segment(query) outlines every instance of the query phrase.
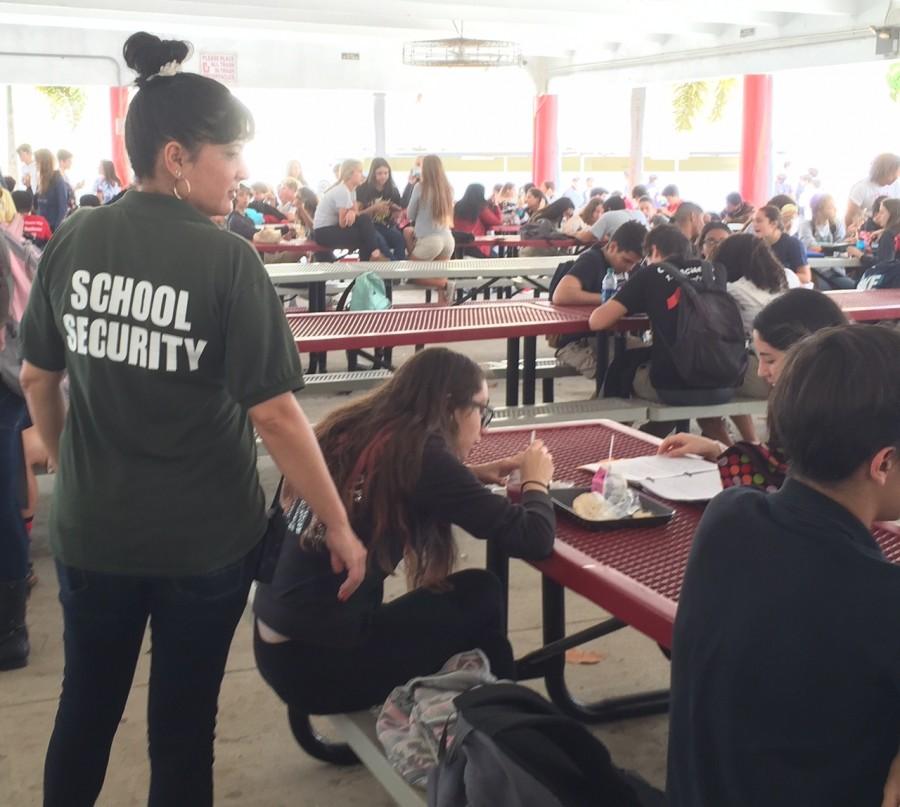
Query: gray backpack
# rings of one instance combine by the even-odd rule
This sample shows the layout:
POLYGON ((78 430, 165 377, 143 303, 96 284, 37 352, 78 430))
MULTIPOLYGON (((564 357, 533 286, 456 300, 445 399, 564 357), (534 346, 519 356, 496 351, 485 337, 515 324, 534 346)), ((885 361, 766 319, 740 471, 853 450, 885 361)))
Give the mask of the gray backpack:
POLYGON ((428 778, 428 807, 625 807, 635 807, 666 804, 662 794, 614 767, 607 748, 581 724, 565 716, 533 690, 515 684, 499 683, 473 688, 454 699, 458 714, 453 743, 448 750, 445 735, 441 744, 440 761, 428 778))

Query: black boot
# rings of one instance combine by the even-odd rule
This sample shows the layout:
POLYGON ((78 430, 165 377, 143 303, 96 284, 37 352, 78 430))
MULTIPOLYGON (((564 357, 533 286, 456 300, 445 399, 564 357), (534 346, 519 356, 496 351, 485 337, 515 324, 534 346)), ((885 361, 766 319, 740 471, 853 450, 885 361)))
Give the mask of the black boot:
POLYGON ((0 581, 0 671, 20 668, 26 666, 30 649, 25 621, 26 601, 28 590, 27 579, 18 581, 0 581))

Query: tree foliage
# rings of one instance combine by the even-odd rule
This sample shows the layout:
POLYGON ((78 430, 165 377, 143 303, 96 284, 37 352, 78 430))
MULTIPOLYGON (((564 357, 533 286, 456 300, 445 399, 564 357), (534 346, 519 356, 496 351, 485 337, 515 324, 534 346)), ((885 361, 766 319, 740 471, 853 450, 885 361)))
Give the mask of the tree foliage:
POLYGON ((52 115, 55 119, 60 115, 64 115, 72 129, 78 125, 84 113, 87 99, 83 89, 69 86, 39 86, 35 88, 49 100, 52 115))
MULTIPOLYGON (((695 81, 682 83, 676 86, 673 102, 673 109, 676 131, 683 132, 692 130, 697 116, 705 108, 710 87, 707 81, 695 81)), ((708 121, 717 122, 723 117, 725 109, 737 83, 736 78, 724 78, 717 81, 714 89, 711 108, 708 114, 708 121)))
POLYGON ((893 101, 900 101, 900 62, 895 62, 889 67, 886 79, 888 84, 890 95, 893 101))

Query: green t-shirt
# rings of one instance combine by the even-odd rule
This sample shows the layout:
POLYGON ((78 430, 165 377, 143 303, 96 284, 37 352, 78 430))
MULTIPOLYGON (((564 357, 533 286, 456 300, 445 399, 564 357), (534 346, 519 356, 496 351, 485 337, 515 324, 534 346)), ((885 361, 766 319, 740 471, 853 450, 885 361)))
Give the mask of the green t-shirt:
POLYGON ((216 226, 193 207, 172 197, 133 191, 112 205, 78 211, 63 223, 44 252, 22 324, 25 360, 47 371, 68 371, 70 402, 62 437, 50 531, 52 551, 62 563, 87 570, 138 575, 173 576, 201 574, 232 564, 252 549, 265 532, 265 502, 257 475, 255 444, 246 409, 303 385, 299 356, 280 304, 257 253, 247 241, 216 226))

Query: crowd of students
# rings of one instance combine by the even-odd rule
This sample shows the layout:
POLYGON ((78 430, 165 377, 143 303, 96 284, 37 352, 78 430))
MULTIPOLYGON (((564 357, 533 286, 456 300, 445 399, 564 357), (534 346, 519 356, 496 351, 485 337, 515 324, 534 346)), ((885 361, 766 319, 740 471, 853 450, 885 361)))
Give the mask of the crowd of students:
MULTIPOLYGON (((0 235, 0 670, 23 666, 28 658, 26 506, 16 475, 25 402, 57 476, 50 525, 65 632, 63 688, 45 763, 44 805, 92 805, 100 791, 148 622, 153 632, 148 721, 152 805, 211 805, 216 702, 230 642, 256 576, 254 650, 261 675, 288 706, 306 714, 369 708, 410 678, 433 673, 452 654, 479 646, 499 677, 515 676, 498 581, 485 571, 455 572, 454 524, 516 557, 539 560, 552 552, 556 522, 549 494, 554 459, 539 439, 518 454, 480 466, 465 462, 493 415, 483 372, 473 360, 441 347, 419 352, 377 390, 334 411, 313 430, 292 393, 304 385, 297 350, 265 270, 251 244, 224 232, 214 218, 236 231, 251 210, 304 223, 323 244, 357 249, 371 259, 449 259, 458 223, 486 230, 514 214, 551 239, 577 215, 585 251, 555 279, 554 302, 593 305, 591 331, 610 328, 627 313, 648 314, 654 343, 634 345, 610 371, 607 386, 676 404, 721 403, 758 376, 772 391, 769 443, 758 443, 751 420, 736 421, 744 441, 733 447, 720 422, 706 423, 707 437, 672 435, 659 446, 663 454, 697 453, 719 461, 727 490, 707 507, 694 542, 675 627, 668 795, 675 806, 830 804, 900 804, 900 706, 893 620, 900 611, 900 569, 884 559, 870 534, 873 521, 900 518, 900 333, 880 327, 849 326, 837 306, 817 290, 792 288, 805 278, 779 199, 755 212, 737 196, 728 197, 724 216, 755 231, 736 235, 668 186, 663 213, 647 188, 577 202, 546 184, 514 202, 515 188, 471 186, 456 204, 438 157, 424 156, 401 195, 386 162, 345 161, 321 199, 305 195, 301 166, 292 163, 275 199, 249 185, 241 149, 254 133, 253 116, 225 87, 208 78, 168 69, 188 57, 188 45, 138 33, 125 42, 124 60, 139 76, 126 121, 126 144, 138 184, 115 203, 63 217, 35 275, 36 247, 21 234, 47 235, 11 195, 0 235), (692 285, 731 302, 739 354, 732 384, 691 386, 684 370, 679 319, 692 285), (290 538, 273 547, 257 471, 254 431, 285 476, 281 496, 290 538), (409 594, 385 604, 382 582, 404 560, 409 594), (729 474, 735 450, 760 464, 748 483, 729 474), (523 498, 515 503, 488 491, 517 471, 523 498), (274 575, 260 572, 275 550, 274 575), (602 281, 619 278, 614 294, 602 281)), ((862 197, 847 230, 868 210, 884 242, 900 231, 896 203, 862 197)), ((559 357, 596 373, 589 333, 560 341, 559 357)), ((830 232, 834 205, 814 206, 811 233, 830 232)))

